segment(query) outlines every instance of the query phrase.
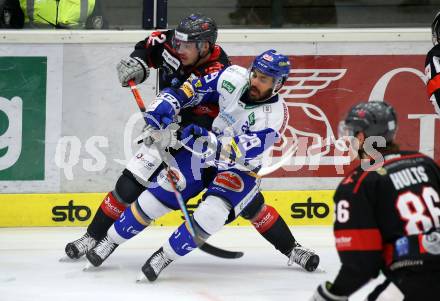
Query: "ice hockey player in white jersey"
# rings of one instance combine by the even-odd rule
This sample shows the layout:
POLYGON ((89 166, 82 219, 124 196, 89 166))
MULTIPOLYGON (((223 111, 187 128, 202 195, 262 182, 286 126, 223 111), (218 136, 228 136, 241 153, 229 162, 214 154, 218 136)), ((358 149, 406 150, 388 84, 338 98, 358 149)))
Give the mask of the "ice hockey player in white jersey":
MULTIPOLYGON (((177 186, 185 202, 208 186, 202 202, 194 212, 192 220, 200 239, 205 240, 224 226, 254 206, 258 209, 261 204, 255 204, 261 179, 254 175, 261 166, 263 154, 279 139, 288 121, 288 108, 278 93, 287 79, 290 67, 289 58, 273 50, 269 50, 258 56, 249 70, 236 65, 231 66, 221 71, 187 81, 179 89, 165 88, 148 109, 147 122, 154 127, 158 127, 157 121, 167 127, 181 109, 205 102, 217 102, 221 110, 213 122, 212 131, 193 124, 186 126, 181 132, 180 139, 190 151, 177 153, 174 159, 178 166, 172 170, 178 180, 177 186), (208 145, 199 141, 209 141, 208 145)), ((87 257, 93 265, 99 266, 119 245, 137 234, 149 225, 151 221, 179 207, 171 185, 168 181, 165 168, 152 181, 153 185, 143 192, 136 202, 125 210, 121 216, 110 228, 105 238, 100 241, 96 247, 87 253, 87 257)), ((141 270, 150 281, 154 281, 162 270, 170 263, 197 248, 197 245, 184 222, 171 236, 165 244, 149 258, 141 270)), ((296 262, 308 270, 315 270, 319 262, 319 257, 308 249, 297 246, 292 257, 292 262, 296 262)))

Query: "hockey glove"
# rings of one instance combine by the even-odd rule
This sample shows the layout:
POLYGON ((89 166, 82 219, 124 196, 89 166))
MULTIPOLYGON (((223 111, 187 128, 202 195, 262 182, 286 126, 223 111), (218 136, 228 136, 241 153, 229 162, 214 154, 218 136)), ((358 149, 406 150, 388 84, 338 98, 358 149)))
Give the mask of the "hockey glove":
POLYGON ((216 136, 203 127, 198 126, 194 124, 191 124, 183 129, 181 133, 181 143, 192 149, 194 154, 195 154, 205 162, 213 161, 218 158, 219 151, 221 148, 220 144, 216 136))
POLYGON ((141 59, 137 57, 133 58, 132 57, 122 58, 116 67, 118 76, 120 82, 123 87, 128 87, 128 80, 133 80, 137 84, 144 82, 148 77, 150 73, 149 69, 145 62, 141 59))
POLYGON ((156 129, 161 129, 166 127, 173 122, 175 114, 175 110, 173 106, 167 101, 163 99, 156 99, 147 109, 144 115, 144 118, 148 125, 149 125, 156 129))
POLYGON ((345 296, 338 296, 333 294, 329 291, 330 287, 331 289, 332 283, 328 281, 324 283, 318 286, 318 287, 314 294, 310 300, 311 301, 347 301, 349 297, 345 296))
POLYGON ((161 148, 166 148, 170 147, 172 148, 179 149, 180 145, 177 138, 177 130, 179 129, 179 125, 176 123, 171 123, 168 127, 159 130, 154 128, 150 126, 145 126, 141 135, 134 140, 138 143, 136 144, 144 143, 148 147, 155 144, 161 148))

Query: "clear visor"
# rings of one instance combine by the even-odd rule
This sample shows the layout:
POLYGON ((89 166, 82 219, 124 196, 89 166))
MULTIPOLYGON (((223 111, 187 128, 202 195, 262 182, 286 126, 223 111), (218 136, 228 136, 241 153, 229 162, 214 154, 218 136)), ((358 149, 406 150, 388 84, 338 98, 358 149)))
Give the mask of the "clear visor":
POLYGON ((192 42, 184 41, 183 41, 175 37, 173 37, 172 44, 174 49, 177 51, 184 50, 182 51, 188 50, 192 50, 196 49, 196 42, 190 41, 192 42))
POLYGON ((352 127, 348 126, 347 125, 344 120, 343 120, 339 122, 338 127, 338 139, 340 139, 348 137, 353 137, 355 133, 354 132, 352 127))
POLYGON ((359 142, 357 138, 355 137, 355 133, 353 128, 345 123, 345 121, 340 121, 338 125, 338 138, 335 144, 338 149, 344 151, 350 150, 356 152, 359 148, 359 142))

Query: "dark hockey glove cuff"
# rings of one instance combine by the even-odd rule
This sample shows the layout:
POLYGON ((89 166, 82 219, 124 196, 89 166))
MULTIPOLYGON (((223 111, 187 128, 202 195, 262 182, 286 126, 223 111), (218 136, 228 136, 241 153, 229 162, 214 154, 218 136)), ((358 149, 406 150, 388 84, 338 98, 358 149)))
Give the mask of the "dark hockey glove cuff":
POLYGON ((310 301, 347 301, 349 297, 345 296, 338 296, 333 294, 329 291, 332 285, 332 283, 328 281, 318 286, 317 290, 315 292, 310 301))

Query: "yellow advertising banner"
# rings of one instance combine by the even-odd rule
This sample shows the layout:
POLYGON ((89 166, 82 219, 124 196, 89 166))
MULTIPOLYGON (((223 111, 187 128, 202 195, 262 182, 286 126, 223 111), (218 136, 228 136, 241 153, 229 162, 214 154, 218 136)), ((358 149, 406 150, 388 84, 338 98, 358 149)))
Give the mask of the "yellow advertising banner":
MULTIPOLYGON (((67 193, 63 194, 0 194, 0 227, 24 227, 57 226, 87 226, 91 221, 96 211, 104 197, 106 193, 67 193)), ((276 208, 289 226, 300 225, 308 226, 313 225, 332 225, 334 216, 333 190, 321 190, 319 191, 263 191, 267 203, 276 208)), ((166 215, 155 221, 154 225, 165 226, 178 226, 183 220, 183 216, 179 210, 166 215)), ((199 196, 191 200, 186 206, 191 214, 201 200, 199 196)), ((238 226, 251 225, 248 221, 240 217, 229 225, 238 226)))

